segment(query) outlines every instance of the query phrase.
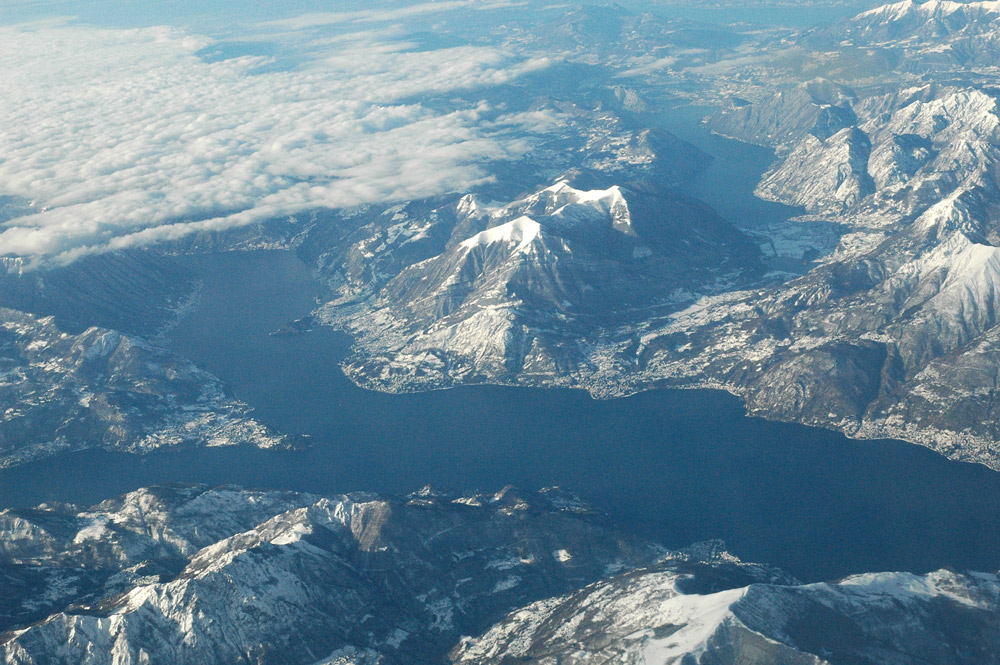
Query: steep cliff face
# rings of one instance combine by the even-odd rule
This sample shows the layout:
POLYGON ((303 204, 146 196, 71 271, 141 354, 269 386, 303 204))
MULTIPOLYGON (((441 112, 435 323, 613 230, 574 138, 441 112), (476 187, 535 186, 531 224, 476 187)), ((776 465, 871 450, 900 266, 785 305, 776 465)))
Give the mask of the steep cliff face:
POLYGON ((769 95, 756 103, 741 103, 711 118, 708 126, 715 132, 747 142, 770 146, 786 151, 806 135, 811 135, 822 141, 857 123, 857 117, 852 106, 857 95, 849 88, 821 78, 800 84, 783 86, 776 94, 769 95))
POLYGON ((757 195, 765 199, 779 201, 813 210, 842 210, 850 208, 875 191, 875 182, 868 169, 872 150, 871 141, 865 133, 855 127, 843 128, 825 140, 810 134, 799 143, 777 169, 768 174, 757 188, 757 195))

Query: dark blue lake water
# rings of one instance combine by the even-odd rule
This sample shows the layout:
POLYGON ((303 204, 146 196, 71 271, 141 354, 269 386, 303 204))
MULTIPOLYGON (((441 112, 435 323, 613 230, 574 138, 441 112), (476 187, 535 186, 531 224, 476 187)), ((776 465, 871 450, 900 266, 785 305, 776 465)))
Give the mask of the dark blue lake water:
POLYGON ((1000 475, 980 466, 950 462, 924 448, 897 442, 854 442, 832 432, 747 418, 737 399, 716 391, 655 391, 620 400, 596 401, 581 391, 476 387, 409 395, 389 395, 360 390, 344 377, 337 366, 349 345, 344 337, 328 329, 286 338, 267 334, 311 309, 319 290, 304 265, 287 252, 256 252, 188 258, 206 281, 201 306, 173 332, 173 347, 228 382, 233 392, 256 408, 257 416, 282 431, 313 435, 313 448, 299 452, 269 452, 246 448, 174 451, 140 457, 91 450, 0 472, 0 505, 28 505, 52 499, 89 503, 152 483, 179 481, 330 492, 361 490, 402 493, 429 483, 442 488, 495 490, 508 483, 531 489, 555 484, 574 489, 628 527, 676 547, 707 538, 724 538, 739 556, 777 564, 807 580, 828 579, 852 572, 885 569, 927 570, 943 566, 996 570, 1000 565, 1000 475))

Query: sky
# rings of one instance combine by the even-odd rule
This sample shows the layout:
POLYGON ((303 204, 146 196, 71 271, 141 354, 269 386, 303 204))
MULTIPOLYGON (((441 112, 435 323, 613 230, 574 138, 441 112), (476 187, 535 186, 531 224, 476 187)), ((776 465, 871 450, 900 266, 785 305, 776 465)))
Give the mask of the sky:
POLYGON ((183 12, 165 25, 131 27, 100 25, 100 17, 66 17, 70 3, 12 2, 32 9, 0 24, 0 99, 0 194, 34 202, 36 212, 0 224, 0 253, 66 263, 88 253, 148 245, 203 230, 218 230, 275 218, 288 218, 316 208, 344 208, 466 191, 488 180, 490 161, 520 158, 530 147, 519 124, 538 120, 506 114, 483 101, 477 91, 516 80, 549 67, 551 62, 487 47, 454 45, 432 48, 409 38, 415 25, 453 11, 488 11, 511 3, 486 0, 450 0, 440 3, 396 4, 379 11, 351 7, 336 12, 250 13, 253 19, 239 28, 230 23, 197 31, 185 23, 183 12))

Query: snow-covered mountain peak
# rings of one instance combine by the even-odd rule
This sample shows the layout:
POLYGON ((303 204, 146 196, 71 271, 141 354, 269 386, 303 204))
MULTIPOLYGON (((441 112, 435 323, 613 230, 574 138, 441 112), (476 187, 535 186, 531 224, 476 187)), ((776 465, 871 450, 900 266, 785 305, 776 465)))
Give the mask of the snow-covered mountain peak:
POLYGON ((942 239, 953 233, 958 232, 964 236, 977 235, 979 228, 965 199, 969 192, 964 189, 959 189, 931 206, 916 219, 915 228, 923 232, 933 232, 942 239))
POLYGON ((927 101, 917 99, 895 111, 886 129, 896 134, 914 134, 931 138, 940 143, 947 143, 959 140, 973 140, 987 136, 998 128, 997 101, 993 96, 974 88, 951 89, 927 101))
POLYGON ((926 18, 949 16, 956 12, 973 10, 977 13, 986 13, 995 14, 1000 13, 1000 1, 990 0, 975 2, 958 2, 951 0, 928 0, 924 2, 916 2, 912 0, 903 0, 903 1, 877 7, 859 14, 855 19, 878 19, 886 21, 900 20, 913 15, 919 15, 926 18))
POLYGON ((454 207, 455 214, 460 218, 469 219, 494 214, 501 205, 496 202, 483 200, 474 194, 470 193, 461 197, 454 207))
POLYGON ((856 576, 839 583, 802 585, 758 583, 706 593, 691 592, 685 571, 660 566, 596 583, 575 594, 535 603, 513 613, 479 638, 465 639, 451 654, 458 665, 498 665, 509 662, 558 662, 560 656, 577 663, 602 662, 677 665, 684 663, 785 663, 789 665, 824 665, 832 662, 883 663, 911 663, 911 653, 927 653, 926 663, 981 662, 980 653, 949 645, 952 616, 984 628, 994 624, 997 601, 997 578, 992 575, 962 575, 940 571, 922 577, 903 572, 856 576))
POLYGON ((467 217, 477 215, 480 211, 480 205, 474 194, 467 194, 462 196, 456 206, 456 212, 460 215, 467 217))
POLYGON ((502 243, 507 244, 517 244, 515 251, 520 251, 525 249, 540 235, 540 224, 527 216, 522 216, 504 224, 487 229, 460 243, 461 247, 469 249, 502 243))
POLYGON ((605 189, 583 190, 574 188, 565 181, 560 181, 544 189, 538 194, 539 198, 544 199, 546 194, 550 195, 550 200, 557 204, 557 210, 575 203, 581 203, 602 204, 605 208, 609 207, 617 201, 625 199, 618 184, 605 189))
POLYGON ((806 92, 814 103, 820 106, 833 106, 849 104, 853 100, 854 96, 850 90, 828 79, 824 78, 818 77, 801 84, 802 89, 806 92))
POLYGON ((517 214, 522 215, 530 215, 540 220, 543 225, 560 226, 601 225, 610 221, 612 228, 628 235, 635 235, 628 203, 620 187, 616 185, 606 189, 583 190, 574 188, 563 179, 554 184, 522 199, 513 202, 493 213, 493 217, 498 219, 517 214))
POLYGON ((1000 280, 1000 249, 990 245, 974 242, 962 233, 956 233, 920 259, 917 263, 922 269, 922 273, 927 274, 937 270, 945 270, 947 277, 940 283, 939 290, 932 300, 948 302, 959 300, 974 310, 977 305, 985 305, 995 298, 996 289, 1000 280))
POLYGON ((969 584, 976 578, 943 569, 923 575, 903 572, 869 573, 853 575, 841 580, 838 585, 847 589, 856 588, 865 593, 872 594, 880 594, 899 602, 905 602, 914 598, 930 599, 942 597, 968 607, 988 608, 997 602, 997 597, 1000 592, 995 579, 981 580, 982 584, 969 584))
POLYGON ((593 205, 609 215, 612 220, 613 228, 629 235, 636 235, 632 225, 631 213, 626 199, 619 186, 615 185, 605 190, 593 190, 580 192, 579 202, 593 205))

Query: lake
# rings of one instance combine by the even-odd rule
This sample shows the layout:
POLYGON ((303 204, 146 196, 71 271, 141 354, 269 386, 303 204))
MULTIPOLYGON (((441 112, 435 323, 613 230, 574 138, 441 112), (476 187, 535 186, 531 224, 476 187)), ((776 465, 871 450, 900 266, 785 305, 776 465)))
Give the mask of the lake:
POLYGON ((309 312, 322 292, 305 265, 290 252, 272 251, 189 257, 183 260, 205 280, 201 305, 172 332, 172 347, 225 380, 234 394, 254 406, 258 417, 281 431, 311 435, 311 449, 292 452, 241 448, 170 451, 142 457, 97 451, 70 454, 0 472, 0 505, 31 505, 47 499, 89 503, 156 482, 196 482, 334 493, 356 490, 405 493, 429 484, 446 490, 496 490, 509 483, 529 490, 556 484, 576 491, 628 528, 674 547, 709 538, 723 538, 740 557, 776 564, 805 580, 831 579, 854 572, 886 569, 924 571, 944 566, 990 570, 1000 569, 1000 475, 981 466, 952 462, 922 447, 891 441, 855 442, 833 432, 746 417, 737 399, 720 392, 660 390, 612 401, 595 401, 581 391, 483 386, 405 395, 382 394, 359 389, 344 377, 338 365, 350 346, 346 337, 328 329, 292 336, 273 336, 268 333, 309 312))
POLYGON ((770 148, 730 139, 710 132, 701 121, 718 110, 714 107, 689 105, 676 107, 652 116, 649 122, 670 132, 712 156, 714 161, 681 186, 684 192, 709 204, 723 217, 741 229, 752 230, 771 224, 784 221, 804 213, 804 209, 757 198, 754 194, 757 185, 776 160, 775 151, 770 148))

